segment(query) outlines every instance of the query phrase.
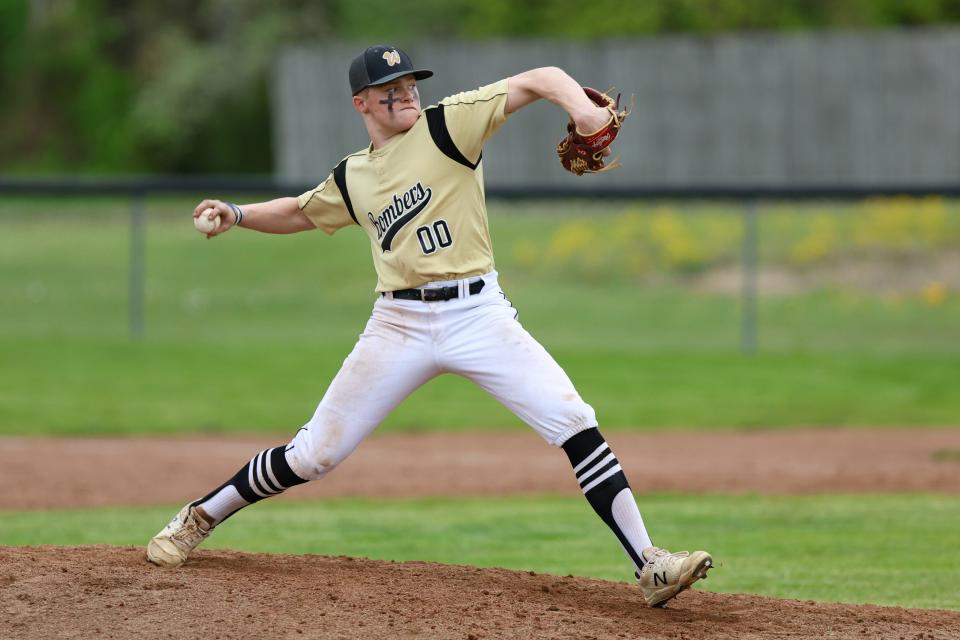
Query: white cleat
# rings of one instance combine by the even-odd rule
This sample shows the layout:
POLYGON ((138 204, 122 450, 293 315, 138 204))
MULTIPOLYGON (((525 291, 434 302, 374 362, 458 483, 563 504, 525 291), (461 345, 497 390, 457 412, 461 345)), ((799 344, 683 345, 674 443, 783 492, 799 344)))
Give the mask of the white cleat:
POLYGON ((663 607, 668 601, 700 579, 707 577, 707 571, 714 565, 711 555, 705 551, 683 552, 672 553, 664 549, 649 547, 642 552, 645 564, 637 579, 647 605, 651 607, 663 607))
POLYGON ((209 535, 212 529, 211 523, 206 519, 204 513, 188 504, 155 536, 148 543, 146 552, 147 558, 152 563, 165 568, 174 568, 183 564, 187 559, 192 551, 209 535))

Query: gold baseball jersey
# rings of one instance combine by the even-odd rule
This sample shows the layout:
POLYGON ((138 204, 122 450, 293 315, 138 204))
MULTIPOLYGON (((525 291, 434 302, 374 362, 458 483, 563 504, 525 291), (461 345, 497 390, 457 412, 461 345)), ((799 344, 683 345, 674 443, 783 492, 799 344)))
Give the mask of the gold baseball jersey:
POLYGON ((331 235, 342 227, 359 224, 370 238, 374 265, 378 276, 377 292, 419 287, 427 282, 460 279, 484 274, 495 269, 483 186, 482 146, 506 120, 507 79, 443 99, 439 104, 425 108, 412 128, 391 138, 384 147, 375 150, 371 147, 345 157, 325 181, 297 198, 300 209, 319 228, 331 235))

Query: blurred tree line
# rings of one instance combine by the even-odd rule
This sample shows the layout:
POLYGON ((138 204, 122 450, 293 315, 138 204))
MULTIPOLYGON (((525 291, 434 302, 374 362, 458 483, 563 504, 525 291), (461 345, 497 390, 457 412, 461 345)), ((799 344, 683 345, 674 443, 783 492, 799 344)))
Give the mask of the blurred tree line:
MULTIPOLYGON (((709 34, 725 31, 886 28, 960 22, 960 0, 592 0, 583 3, 564 0, 418 0, 276 0, 268 3, 255 0, 0 0, 0 171, 23 173, 188 173, 192 172, 269 173, 272 163, 267 75, 278 47, 287 43, 339 39, 406 44, 417 38, 558 37, 568 39, 593 39, 671 33, 709 34)), ((316 78, 340 92, 346 85, 344 77, 316 78)))

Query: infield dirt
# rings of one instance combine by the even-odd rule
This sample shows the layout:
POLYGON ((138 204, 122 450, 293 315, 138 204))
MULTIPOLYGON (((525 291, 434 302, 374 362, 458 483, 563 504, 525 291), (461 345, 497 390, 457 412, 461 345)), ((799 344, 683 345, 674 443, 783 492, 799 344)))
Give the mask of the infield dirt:
MULTIPOLYGON (((960 638, 960 612, 830 604, 694 591, 684 592, 663 611, 644 608, 635 585, 579 578, 418 562, 397 563, 342 557, 294 556, 199 550, 180 570, 162 570, 146 563, 140 547, 85 546, 81 547, 0 547, 0 638, 460 638, 674 638, 678 639, 869 638, 940 640, 960 638)), ((639 491, 800 493, 901 491, 960 492, 960 429, 886 429, 634 434, 606 434, 639 491)), ((180 504, 221 482, 255 452, 282 442, 283 438, 210 437, 199 439, 0 439, 0 509, 13 509, 167 503, 180 504), (35 468, 38 450, 49 463, 41 473, 35 468)), ((523 432, 515 434, 472 434, 386 435, 372 438, 330 478, 300 488, 295 498, 346 496, 404 497, 574 492, 577 488, 562 454, 523 432)))
MULTIPOLYGON (((637 493, 659 492, 796 494, 883 492, 960 493, 960 429, 821 429, 643 433, 611 432, 605 434, 637 493)), ((213 436, 198 438, 0 438, 0 509, 19 509, 169 504, 180 505, 202 495, 231 476, 258 451, 285 443, 287 435, 253 437, 213 436), (38 470, 38 454, 49 463, 38 470)), ((547 445, 530 431, 515 432, 396 434, 375 435, 363 442, 356 452, 325 478, 287 492, 280 500, 341 497, 407 498, 572 493, 579 490, 563 451, 547 445)))

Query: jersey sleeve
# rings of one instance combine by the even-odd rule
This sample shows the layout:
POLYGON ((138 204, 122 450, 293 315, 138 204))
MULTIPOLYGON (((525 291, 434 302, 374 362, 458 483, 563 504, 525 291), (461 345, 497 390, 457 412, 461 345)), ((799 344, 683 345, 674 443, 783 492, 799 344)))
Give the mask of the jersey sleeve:
POLYGON ((508 79, 503 80, 474 90, 461 93, 443 99, 440 104, 444 105, 444 114, 447 128, 453 141, 462 154, 470 161, 477 161, 485 143, 507 119, 509 115, 505 113, 508 89, 508 79))
POLYGON ((327 178, 315 188, 302 194, 298 198, 298 205, 301 210, 312 223, 326 233, 331 235, 341 228, 354 224, 339 190, 331 173, 327 178))

